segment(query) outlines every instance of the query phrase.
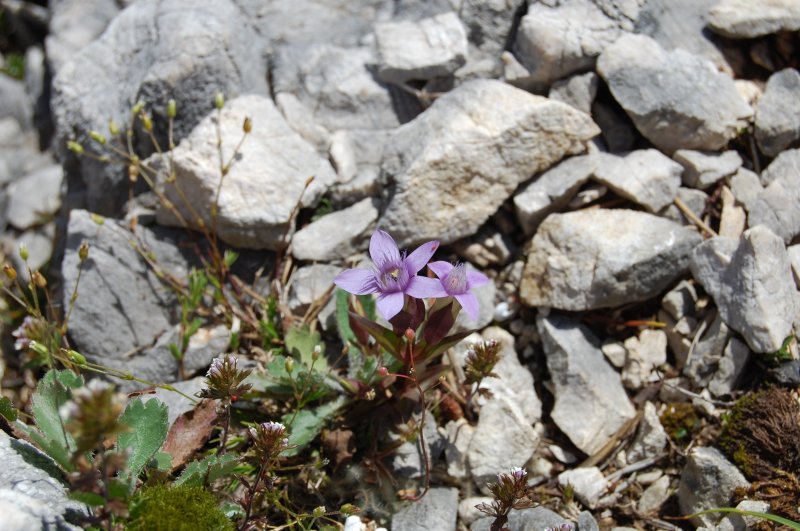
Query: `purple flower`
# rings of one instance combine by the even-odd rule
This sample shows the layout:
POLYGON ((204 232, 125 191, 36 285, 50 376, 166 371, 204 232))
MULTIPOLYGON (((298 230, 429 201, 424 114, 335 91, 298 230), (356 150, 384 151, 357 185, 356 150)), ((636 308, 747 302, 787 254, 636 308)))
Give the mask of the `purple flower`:
POLYGON ((381 230, 377 230, 371 237, 369 250, 374 266, 370 269, 349 269, 339 274, 334 280, 335 284, 346 291, 358 295, 378 293, 377 306, 384 318, 388 320, 398 314, 403 308, 405 295, 420 299, 431 297, 447 297, 447 293, 439 280, 416 275, 428 262, 438 247, 439 241, 430 241, 420 246, 408 256, 401 254, 396 243, 389 234, 381 230))
POLYGON ((461 305, 471 319, 477 320, 478 316, 479 306, 477 299, 470 291, 471 289, 485 284, 489 282, 488 277, 481 273, 476 271, 468 271, 464 264, 460 264, 454 265, 444 261, 437 261, 427 265, 437 276, 441 281, 442 285, 448 296, 454 297, 461 305))

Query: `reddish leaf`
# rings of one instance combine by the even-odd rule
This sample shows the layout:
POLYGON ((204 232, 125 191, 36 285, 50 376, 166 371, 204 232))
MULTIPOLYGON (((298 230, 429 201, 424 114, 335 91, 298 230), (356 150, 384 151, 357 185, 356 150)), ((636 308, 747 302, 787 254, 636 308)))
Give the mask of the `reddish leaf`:
POLYGON ((333 461, 335 467, 337 467, 342 463, 351 459, 355 452, 354 432, 350 430, 335 429, 333 430, 323 430, 322 435, 322 443, 325 449, 326 454, 330 455, 333 461))
POLYGON ((377 324, 364 317, 360 316, 353 312, 349 312, 351 323, 354 322, 373 337, 377 343, 389 352, 389 354, 402 361, 403 341, 393 331, 377 324))
POLYGON ((196 451, 200 449, 211 436, 217 421, 216 403, 212 400, 202 400, 194 409, 187 412, 178 417, 170 429, 162 450, 172 455, 172 469, 174 470, 182 466, 192 458, 196 451))
POLYGON ((448 333, 454 324, 455 320, 452 301, 444 306, 433 311, 430 316, 423 332, 423 337, 428 345, 432 345, 442 340, 448 333))

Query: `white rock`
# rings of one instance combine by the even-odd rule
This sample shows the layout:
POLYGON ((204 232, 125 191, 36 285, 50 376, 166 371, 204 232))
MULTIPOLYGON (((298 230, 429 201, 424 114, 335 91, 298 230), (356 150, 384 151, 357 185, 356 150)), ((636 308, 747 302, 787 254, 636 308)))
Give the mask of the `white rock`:
POLYGON ((461 479, 468 477, 469 473, 467 454, 475 429, 463 418, 456 421, 450 421, 444 426, 443 435, 445 442, 444 454, 447 465, 447 472, 450 477, 461 479))
POLYGON ((783 31, 795 31, 800 29, 800 5, 794 0, 763 0, 755 3, 749 0, 720 0, 708 13, 708 26, 716 32, 728 37, 737 38, 751 38, 783 31))
POLYGON ((50 218, 57 212, 61 204, 61 186, 63 179, 63 171, 60 165, 53 165, 34 172, 12 182, 8 187, 8 206, 6 210, 6 218, 10 224, 20 230, 24 230, 50 218))
MULTIPOLYGON (((800 99, 797 95, 800 90, 800 73, 792 68, 787 68, 771 75, 768 81, 763 95, 760 99, 755 110, 755 136, 761 151, 768 156, 775 156, 800 139, 800 99)), ((800 22, 800 10, 798 10, 798 17, 800 22)))
POLYGON ((600 131, 588 116, 564 104, 533 95, 494 80, 476 80, 467 82, 436 100, 433 105, 415 119, 397 129, 390 137, 384 157, 383 171, 390 179, 392 197, 379 224, 395 236, 402 247, 436 238, 446 244, 475 233, 520 184, 534 173, 545 169, 565 156, 583 151, 588 140, 600 131))
POLYGON ((568 470, 558 475, 558 484, 564 489, 568 484, 572 486, 575 495, 578 500, 590 509, 594 509, 601 496, 605 493, 609 486, 608 482, 600 470, 596 467, 587 467, 568 470))
POLYGON ((678 149, 717 150, 725 146, 747 122, 754 112, 738 93, 730 77, 719 72, 710 61, 680 49, 666 51, 649 37, 628 34, 623 36, 605 50, 597 62, 597 71, 606 81, 612 94, 631 118, 639 131, 663 152, 671 153, 678 149))
POLYGON ((446 76, 454 72, 465 63, 468 49, 467 36, 464 26, 456 13, 449 12, 420 20, 382 23, 375 26, 375 32, 379 57, 378 75, 387 82, 400 83, 415 79, 429 79, 446 76))
POLYGON ((355 129, 337 131, 331 136, 330 159, 338 174, 337 180, 331 188, 330 194, 333 202, 348 204, 363 198, 377 196, 379 192, 379 180, 381 163, 386 142, 389 134, 389 130, 376 130, 355 129))
POLYGON ((627 339, 624 344, 627 353, 625 366, 622 375, 622 380, 626 387, 633 389, 638 389, 644 384, 658 379, 657 375, 652 374, 653 370, 667 361, 667 340, 666 333, 662 330, 654 330, 646 329, 641 331, 638 337, 634 336, 627 339))
POLYGON ((782 237, 785 243, 791 242, 794 237, 800 234, 800 209, 795 208, 800 201, 800 149, 785 150, 774 159, 767 169, 763 171, 760 177, 760 181, 765 188, 747 206, 749 214, 748 223, 751 228, 761 223, 766 226, 774 233, 782 237))
POLYGON ((738 171, 742 164, 742 160, 738 153, 732 150, 716 153, 679 149, 673 155, 674 160, 681 164, 684 169, 682 176, 683 183, 688 186, 703 189, 707 189, 720 179, 733 174, 738 171))
MULTIPOLYGON (((252 119, 253 127, 223 181, 219 194, 219 214, 215 225, 210 214, 220 183, 215 114, 207 116, 173 152, 176 175, 175 183, 167 182, 164 170, 159 174, 159 185, 164 194, 191 226, 198 227, 196 215, 200 216, 205 227, 216 227, 220 239, 235 246, 258 249, 277 249, 287 228, 291 213, 298 203, 302 206, 312 206, 336 178, 328 161, 320 157, 315 149, 290 128, 269 98, 253 95, 240 97, 227 103, 221 113, 221 129, 224 160, 229 160, 242 135, 241 128, 245 117, 252 119), (316 178, 304 192, 305 181, 312 176, 316 178), (177 192, 177 186, 181 189, 187 201, 177 192)), ((172 212, 160 203, 157 213, 157 220, 163 224, 180 225, 172 212)), ((161 164, 161 159, 157 158, 152 164, 161 164)))
POLYGON ((701 239, 695 231, 672 222, 646 213, 622 209, 610 210, 598 208, 560 214, 551 214, 540 226, 532 241, 520 288, 522 302, 530 306, 544 306, 574 311, 616 306, 625 303, 647 299, 659 293, 687 270, 690 252, 701 239))
POLYGON ((751 349, 756 352, 773 352, 779 349, 786 337, 792 333, 793 323, 797 320, 800 303, 792 275, 790 262, 782 240, 764 226, 757 226, 747 230, 739 241, 719 237, 708 240, 697 247, 692 254, 691 267, 693 276, 702 283, 708 293, 713 297, 723 319, 733 329, 741 333, 751 349))
POLYGON ((641 514, 656 513, 667 500, 670 495, 669 487, 670 485, 670 480, 669 476, 663 475, 644 490, 639 499, 636 506, 636 511, 641 514))
POLYGON ((729 237, 738 239, 744 231, 746 226, 747 215, 743 207, 736 205, 736 199, 733 194, 727 186, 723 186, 721 194, 722 208, 719 231, 719 235, 723 237, 729 237))
POLYGON ((555 402, 551 415, 554 422, 582 452, 591 454, 600 449, 626 421, 635 416, 635 410, 624 390, 618 374, 605 360, 598 346, 598 341, 586 327, 565 317, 551 315, 547 317, 539 317, 537 321, 554 387, 555 402))
POLYGON ((649 401, 645 403, 642 418, 633 441, 626 454, 628 463, 634 463, 640 460, 658 456, 664 449, 668 442, 667 435, 661 423, 655 405, 649 401))
POLYGON ((557 81, 552 85, 548 94, 549 98, 565 103, 587 114, 591 114, 591 107, 597 93, 598 81, 598 77, 596 73, 592 72, 575 75, 565 79, 557 81))
POLYGON ((741 167, 730 179, 731 191, 738 202, 745 206, 746 210, 750 209, 763 189, 758 175, 752 171, 741 167))
POLYGON ((373 199, 367 198, 345 209, 328 214, 312 222, 295 233, 292 239, 292 255, 299 260, 320 261, 331 261, 342 260, 366 249, 368 239, 372 229, 378 218, 379 213, 373 199))
POLYGON ((735 388, 737 382, 749 360, 750 351, 747 345, 735 338, 731 338, 728 343, 719 362, 717 370, 711 379, 708 385, 708 390, 715 396, 729 395, 735 388))
POLYGON ((301 315, 315 301, 324 295, 333 285, 333 279, 342 271, 340 267, 324 264, 314 264, 296 269, 289 281, 289 293, 288 308, 296 315, 301 315))
POLYGON ((655 149, 634 151, 622 157, 604 153, 595 154, 595 164, 594 179, 606 185, 620 195, 644 207, 650 212, 655 213, 673 202, 681 182, 682 167, 655 149))
MULTIPOLYGON (((757 524, 764 522, 764 519, 749 515, 733 513, 726 513, 717 525, 714 531, 747 531, 755 528, 757 524)), ((767 501, 743 500, 735 508, 741 511, 761 512, 762 513, 769 512, 770 505, 767 501)))
MULTIPOLYGON (((708 509, 728 506, 730 497, 736 487, 748 487, 749 484, 740 471, 732 464, 716 449, 709 447, 695 447, 689 454, 686 465, 682 473, 678 491, 678 497, 681 513, 686 514, 692 514, 708 509)), ((711 526, 715 520, 714 515, 695 516, 691 521, 696 526, 704 525, 711 526)))

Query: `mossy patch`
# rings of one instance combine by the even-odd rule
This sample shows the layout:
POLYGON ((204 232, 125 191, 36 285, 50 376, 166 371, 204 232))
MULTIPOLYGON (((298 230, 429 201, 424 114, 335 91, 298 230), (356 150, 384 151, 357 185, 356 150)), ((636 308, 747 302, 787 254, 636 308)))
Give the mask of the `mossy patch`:
POLYGON ((188 486, 184 485, 171 487, 164 484, 145 488, 135 499, 132 505, 130 522, 126 529, 133 531, 233 531, 234 527, 232 523, 218 507, 217 501, 210 493, 200 486, 188 486))
POLYGON ((662 425, 667 433, 676 444, 686 445, 691 441, 693 436, 701 427, 702 423, 691 403, 686 403, 676 402, 667 404, 665 409, 660 418, 662 425))

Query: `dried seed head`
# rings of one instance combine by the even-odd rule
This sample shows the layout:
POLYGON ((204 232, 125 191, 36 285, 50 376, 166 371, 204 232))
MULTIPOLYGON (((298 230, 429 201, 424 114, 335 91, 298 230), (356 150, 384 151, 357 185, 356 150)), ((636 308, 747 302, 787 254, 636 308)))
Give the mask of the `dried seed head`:
POLYGON ((89 252, 89 246, 88 242, 84 241, 79 247, 78 252, 79 259, 82 263, 83 262, 88 258, 89 252))
POLYGON ((12 281, 16 280, 17 276, 17 273, 14 267, 7 263, 5 263, 3 267, 4 272, 7 278, 12 281))
POLYGON ((31 280, 38 288, 43 289, 47 286, 47 282, 44 276, 37 270, 32 273, 31 280))
POLYGON ((252 130, 252 122, 250 118, 246 117, 244 120, 243 125, 242 127, 245 134, 249 134, 252 130))

